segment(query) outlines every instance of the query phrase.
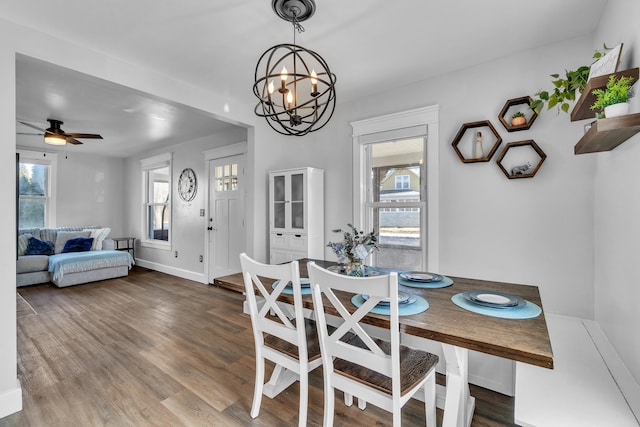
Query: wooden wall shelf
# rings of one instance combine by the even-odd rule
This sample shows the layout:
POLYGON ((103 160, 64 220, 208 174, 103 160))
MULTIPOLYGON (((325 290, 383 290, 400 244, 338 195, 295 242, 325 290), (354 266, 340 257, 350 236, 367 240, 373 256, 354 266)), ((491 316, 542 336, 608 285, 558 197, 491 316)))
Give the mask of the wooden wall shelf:
POLYGON ((574 154, 581 154, 608 151, 613 149, 640 131, 640 113, 637 113, 618 117, 599 119, 594 122, 590 129, 580 140, 574 147, 574 154))
POLYGON ((460 128, 452 143, 453 148, 460 160, 464 163, 485 162, 489 161, 503 140, 489 120, 474 122, 464 123, 460 128), (483 136, 485 144, 485 153, 486 151, 486 146, 489 142, 491 145, 486 155, 482 157, 472 158, 466 158, 463 154, 458 146, 462 141, 467 130, 474 128, 484 128, 489 130, 493 136, 493 141, 487 138, 486 131, 483 136))
POLYGON ((525 140, 523 141, 512 142, 507 144, 500 154, 496 162, 499 167, 508 179, 513 179, 530 178, 534 177, 547 157, 543 150, 532 140, 525 140), (534 153, 534 157, 538 155, 538 161, 532 160, 530 169, 526 173, 516 174, 512 174, 512 168, 507 169, 503 163, 503 161, 509 150, 514 149, 530 147, 534 153))
POLYGON ((595 111, 590 109, 590 107, 595 101, 596 97, 591 93, 595 89, 601 89, 605 88, 610 76, 615 75, 617 79, 623 76, 630 76, 634 78, 634 82, 638 80, 640 68, 634 68, 610 74, 596 77, 589 80, 581 96, 576 103, 571 113, 571 122, 591 118, 595 118, 595 111))
POLYGON ((537 113, 529 108, 529 106, 533 101, 532 97, 526 96, 508 100, 503 107, 498 116, 500 121, 508 132, 520 131, 529 129, 537 117, 537 113), (507 114, 513 112, 513 107, 518 106, 519 105, 525 105, 525 115, 526 121, 523 125, 513 126, 511 123, 511 114, 507 114))

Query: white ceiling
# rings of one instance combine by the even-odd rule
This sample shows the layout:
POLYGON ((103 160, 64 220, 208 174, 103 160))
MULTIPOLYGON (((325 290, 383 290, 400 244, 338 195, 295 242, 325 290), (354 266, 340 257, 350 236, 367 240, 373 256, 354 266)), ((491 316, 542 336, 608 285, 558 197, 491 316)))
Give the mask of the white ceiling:
MULTIPOLYGON (((514 2, 510 0, 348 0, 318 0, 315 16, 303 23, 306 31, 295 36, 297 43, 322 55, 337 76, 337 98, 339 103, 484 62, 519 51, 589 34, 594 30, 607 0, 538 0, 531 2, 514 2)), ((222 94, 229 93, 250 105, 253 101, 252 87, 257 59, 270 45, 293 42, 293 27, 273 14, 270 0, 187 0, 23 0, 5 2, 0 10, 0 17, 127 61, 160 71, 165 74, 222 94)), ((205 114, 48 64, 24 58, 18 64, 17 110, 19 119, 46 126, 46 118, 54 114, 65 123, 62 128, 68 132, 101 133, 106 139, 102 141, 86 140, 84 145, 71 148, 94 152, 107 149, 110 155, 125 155, 148 148, 145 143, 167 144, 186 140, 219 130, 220 123, 205 114)))

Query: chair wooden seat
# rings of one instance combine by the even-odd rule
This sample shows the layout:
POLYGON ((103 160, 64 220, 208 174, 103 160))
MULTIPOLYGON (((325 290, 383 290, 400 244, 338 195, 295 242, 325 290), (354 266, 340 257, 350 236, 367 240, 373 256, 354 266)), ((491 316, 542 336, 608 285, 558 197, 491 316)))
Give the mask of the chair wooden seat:
MULTIPOLYGON (((404 395, 418 385, 430 372, 437 364, 439 360, 437 355, 405 346, 400 345, 400 380, 401 395, 404 395)), ((392 382, 391 378, 369 368, 341 359, 337 358, 334 362, 334 370, 339 374, 347 377, 386 393, 392 394, 392 382)), ((385 353, 389 353, 391 344, 384 340, 374 339, 374 341, 385 353)), ((351 344, 361 348, 366 348, 365 344, 356 336, 348 342, 351 344)))
MULTIPOLYGON (((308 360, 311 361, 315 360, 321 357, 320 346, 315 321, 309 319, 305 319, 305 329, 308 360)), ((266 335, 264 338, 265 345, 281 352, 293 358, 298 359, 299 355, 298 346, 276 336, 270 335, 266 335)))

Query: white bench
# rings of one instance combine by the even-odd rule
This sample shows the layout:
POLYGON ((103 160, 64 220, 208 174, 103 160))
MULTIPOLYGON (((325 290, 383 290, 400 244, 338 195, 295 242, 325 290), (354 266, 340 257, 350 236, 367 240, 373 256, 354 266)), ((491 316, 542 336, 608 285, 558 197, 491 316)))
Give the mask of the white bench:
POLYGON ((525 427, 578 426, 582 427, 593 426, 639 427, 638 422, 619 388, 601 354, 604 350, 595 344, 601 340, 595 335, 603 334, 595 322, 571 317, 547 314, 546 318, 554 356, 554 370, 547 369, 518 362, 516 366, 515 423, 525 427))

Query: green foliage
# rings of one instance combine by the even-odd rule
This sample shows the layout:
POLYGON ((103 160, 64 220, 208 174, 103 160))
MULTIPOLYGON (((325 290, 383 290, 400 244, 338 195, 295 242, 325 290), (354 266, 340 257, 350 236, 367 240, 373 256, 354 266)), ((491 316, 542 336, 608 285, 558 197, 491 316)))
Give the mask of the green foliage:
POLYGON ((631 95, 630 92, 634 79, 632 76, 623 76, 617 79, 612 74, 608 81, 605 89, 596 89, 592 91, 592 94, 596 96, 596 101, 589 107, 593 110, 601 110, 608 106, 620 103, 628 102, 631 95))
MULTIPOLYGON (((535 96, 538 97, 528 106, 538 114, 546 102, 547 104, 547 110, 558 107, 558 112, 562 111, 568 113, 570 106, 569 102, 575 101, 576 95, 583 91, 587 83, 591 65, 588 66, 581 66, 576 70, 569 71, 565 70, 565 76, 560 78, 560 74, 552 74, 552 83, 554 87, 552 92, 540 90, 535 96)), ((606 53, 610 49, 604 43, 602 51, 596 50, 593 56, 593 64, 606 53)))
POLYGON ((515 112, 512 116, 512 118, 522 117, 526 117, 525 116, 522 112, 518 111, 519 112, 515 112))

